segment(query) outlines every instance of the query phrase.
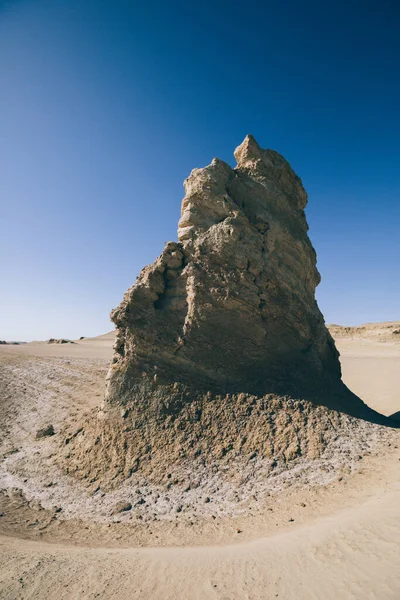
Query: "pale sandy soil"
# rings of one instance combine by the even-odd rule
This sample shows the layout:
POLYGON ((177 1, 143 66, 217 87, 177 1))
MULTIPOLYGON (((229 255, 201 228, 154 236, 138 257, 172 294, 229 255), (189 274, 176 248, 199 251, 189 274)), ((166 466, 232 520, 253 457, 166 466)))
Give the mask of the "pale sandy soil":
POLYGON ((369 406, 387 416, 391 415, 400 410, 400 344, 388 343, 375 343, 366 339, 337 339, 337 346, 341 354, 341 359, 343 378, 349 388, 356 392, 369 406))
MULTIPOLYGON (((355 441, 361 459, 332 464, 315 464, 305 477, 295 472, 277 474, 279 482, 261 507, 255 500, 252 514, 237 511, 205 519, 200 516, 152 521, 129 520, 124 516, 93 523, 96 503, 77 488, 70 490, 60 477, 55 477, 54 453, 59 432, 68 424, 78 424, 83 415, 100 401, 108 361, 112 351, 113 334, 65 346, 34 343, 22 346, 4 346, 0 348, 1 437, 0 446, 3 459, 0 472, 1 487, 7 490, 0 495, 0 545, 2 556, 0 576, 0 598, 64 598, 219 599, 223 600, 284 598, 289 599, 398 599, 400 595, 400 431, 367 424, 364 439, 355 441), (39 442, 34 439, 36 429, 52 422, 57 435, 39 442), (76 505, 57 513, 53 506, 64 506, 74 492, 76 505), (92 515, 91 520, 78 518, 80 514, 92 515), (38 496, 41 503, 28 502, 38 496)), ((400 344, 386 339, 376 340, 375 332, 369 339, 365 332, 352 338, 347 332, 336 342, 341 353, 344 379, 348 386, 376 410, 388 415, 400 410, 400 344)))

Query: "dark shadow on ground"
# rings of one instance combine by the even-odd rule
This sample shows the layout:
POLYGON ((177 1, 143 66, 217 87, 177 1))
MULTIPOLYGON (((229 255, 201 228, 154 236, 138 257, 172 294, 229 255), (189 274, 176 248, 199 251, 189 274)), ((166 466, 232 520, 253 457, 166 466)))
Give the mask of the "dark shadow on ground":
POLYGON ((391 419, 399 422, 397 425, 394 426, 400 427, 400 416, 400 411, 398 411, 389 416, 389 419, 391 419))

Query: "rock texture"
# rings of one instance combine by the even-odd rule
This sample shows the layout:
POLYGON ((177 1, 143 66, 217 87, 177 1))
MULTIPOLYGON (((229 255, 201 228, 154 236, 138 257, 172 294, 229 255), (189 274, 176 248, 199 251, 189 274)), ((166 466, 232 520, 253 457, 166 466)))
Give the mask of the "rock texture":
POLYGON ((107 400, 113 404, 132 399, 132 391, 145 375, 161 384, 179 382, 199 391, 265 393, 273 390, 285 393, 321 380, 340 381, 338 353, 315 301, 315 289, 320 280, 316 265, 316 254, 307 235, 308 228, 304 212, 308 197, 300 180, 283 157, 271 150, 262 150, 253 137, 248 136, 235 152, 237 163, 235 170, 217 158, 206 168, 194 169, 185 183, 186 196, 183 200, 178 232, 179 243, 169 242, 155 263, 143 269, 135 284, 127 291, 121 304, 110 316, 118 328, 114 360, 109 376, 107 400))

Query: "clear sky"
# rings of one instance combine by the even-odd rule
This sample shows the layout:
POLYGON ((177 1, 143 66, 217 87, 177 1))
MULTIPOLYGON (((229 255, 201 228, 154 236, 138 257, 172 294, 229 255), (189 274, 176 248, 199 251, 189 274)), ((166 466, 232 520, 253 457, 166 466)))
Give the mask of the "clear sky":
POLYGON ((174 240, 183 192, 182 184, 192 168, 207 165, 215 155, 234 166, 233 149, 251 132, 262 146, 282 153, 301 177, 309 195, 307 216, 322 278, 316 295, 327 322, 346 324, 400 319, 400 6, 397 0, 271 1, 238 2, 221 0, 197 2, 106 0, 0 0, 0 255, 0 339, 25 340, 96 335, 110 330, 109 314, 143 267, 154 260, 167 240, 174 240))

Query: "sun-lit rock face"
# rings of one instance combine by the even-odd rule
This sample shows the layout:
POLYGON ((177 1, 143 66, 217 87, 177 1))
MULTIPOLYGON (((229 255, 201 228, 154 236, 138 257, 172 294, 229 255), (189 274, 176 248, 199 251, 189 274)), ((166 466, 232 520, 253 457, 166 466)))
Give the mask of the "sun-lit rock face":
POLYGON ((178 232, 178 243, 169 242, 153 264, 144 268, 134 285, 125 293, 123 301, 110 315, 118 330, 114 358, 108 377, 106 401, 113 404, 141 399, 137 395, 143 380, 151 381, 153 386, 183 384, 187 390, 261 394, 273 391, 289 393, 317 382, 340 382, 340 367, 337 351, 315 300, 315 289, 320 280, 316 265, 316 254, 307 235, 308 228, 304 212, 308 198, 301 181, 284 158, 273 150, 262 150, 252 136, 247 136, 235 152, 237 166, 233 169, 218 158, 203 169, 194 169, 186 181, 178 232))

